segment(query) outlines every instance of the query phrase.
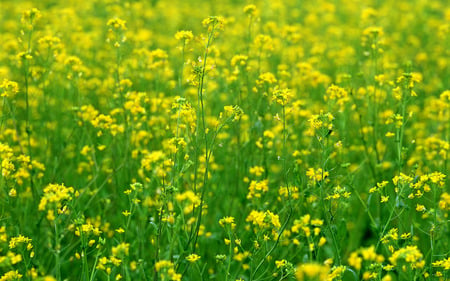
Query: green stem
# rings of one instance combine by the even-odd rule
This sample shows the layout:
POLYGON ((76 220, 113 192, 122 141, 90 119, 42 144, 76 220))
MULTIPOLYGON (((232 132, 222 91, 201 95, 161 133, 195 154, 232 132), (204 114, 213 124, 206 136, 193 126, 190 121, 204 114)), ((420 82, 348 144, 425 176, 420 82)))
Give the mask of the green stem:
POLYGON ((185 50, 186 42, 184 39, 182 49, 182 65, 181 70, 179 76, 178 83, 180 95, 182 95, 183 91, 183 79, 185 64, 185 50))
POLYGON ((364 137, 363 128, 363 124, 362 115, 359 111, 358 109, 359 107, 356 103, 355 99, 352 92, 350 92, 350 95, 352 99, 353 103, 353 104, 358 115, 359 126, 359 130, 360 138, 364 148, 364 151, 368 164, 374 183, 378 182, 377 181, 377 175, 376 170, 370 158, 369 148, 367 143, 364 137))
POLYGON ((57 281, 60 281, 61 279, 61 268, 60 251, 59 236, 58 221, 57 223, 58 218, 54 221, 55 237, 55 250, 54 248, 55 254, 55 267, 56 273, 55 273, 57 281))
MULTIPOLYGON (((340 250, 338 242, 334 232, 331 226, 331 218, 328 217, 327 211, 325 206, 324 189, 324 174, 329 155, 328 151, 329 147, 329 136, 325 136, 325 146, 322 141, 319 141, 322 149, 321 160, 322 165, 321 166, 322 173, 321 177, 322 179, 319 184, 320 202, 322 209, 324 219, 325 219, 328 230, 332 238, 332 243, 334 247, 336 260, 337 264, 340 265, 341 263, 340 250)), ((323 141, 323 136, 322 139, 323 141)))
MULTIPOLYGON (((163 228, 162 222, 164 207, 166 204, 165 192, 165 188, 164 177, 163 180, 163 189, 162 193, 164 197, 164 201, 161 205, 158 216, 158 231, 156 239, 155 261, 156 262, 160 261, 159 260, 159 255, 160 247, 162 232, 162 226, 163 228)), ((159 280, 158 277, 158 273, 155 267, 154 272, 154 280, 159 280)))
POLYGON ((283 105, 282 108, 283 128, 283 176, 284 182, 287 186, 288 185, 287 180, 288 173, 287 168, 287 137, 286 120, 285 105, 283 105))
POLYGON ((93 265, 92 271, 90 276, 89 281, 94 281, 95 279, 94 280, 97 271, 96 267, 99 259, 99 256, 101 255, 97 254, 93 265))
MULTIPOLYGON (((25 130, 27 137, 27 141, 28 155, 30 159, 30 164, 32 165, 33 158, 31 144, 31 136, 32 130, 31 132, 30 118, 31 112, 30 114, 29 93, 29 65, 28 58, 24 57, 24 66, 23 71, 24 69, 25 89, 25 102, 26 106, 25 115, 25 130)), ((33 178, 34 170, 32 166, 31 167, 30 185, 33 194, 33 198, 36 200, 38 196, 37 194, 37 190, 35 190, 33 178)), ((31 55, 31 41, 33 29, 32 28, 28 34, 27 55, 31 55)))
POLYGON ((430 248, 431 252, 430 259, 430 264, 429 273, 432 274, 433 270, 433 264, 432 266, 434 256, 435 240, 435 229, 437 222, 437 216, 438 200, 436 190, 437 186, 433 186, 433 201, 434 207, 433 205, 434 211, 434 215, 433 219, 434 219, 433 223, 431 227, 430 234, 430 248))
POLYGON ((375 227, 377 230, 378 226, 370 211, 368 207, 365 203, 363 199, 361 197, 359 193, 353 185, 350 185, 353 191, 356 195, 364 209, 366 210, 370 220, 374 228, 375 227))
MULTIPOLYGON (((204 199, 206 192, 206 186, 208 177, 209 169, 209 165, 208 142, 206 128, 205 114, 204 105, 203 91, 204 85, 204 80, 206 73, 206 65, 209 52, 209 47, 212 42, 214 36, 215 26, 214 24, 210 33, 209 33, 207 42, 205 47, 205 51, 203 59, 203 65, 201 74, 200 79, 200 83, 198 89, 198 96, 200 107, 200 111, 202 123, 203 138, 205 145, 205 171, 203 177, 203 183, 198 214, 197 218, 196 225, 192 247, 193 252, 195 251, 195 247, 198 239, 201 223, 203 212, 204 199)), ((196 137, 198 134, 196 132, 196 137)), ((197 156, 196 161, 198 161, 197 156)))
MULTIPOLYGON (((391 221, 393 217, 396 210, 396 206, 395 204, 392 208, 388 218, 384 226, 381 230, 380 235, 375 248, 375 252, 378 249, 381 242, 382 237, 384 236, 391 221)), ((400 201, 400 194, 402 194, 403 190, 403 184, 401 184, 401 187, 398 192, 396 198, 396 203, 399 199, 400 201)))
POLYGON ((254 280, 255 276, 257 273, 261 268, 264 263, 264 261, 268 258, 278 245, 280 240, 281 236, 286 228, 288 223, 289 222, 293 212, 290 196, 289 197, 288 201, 289 207, 289 211, 288 216, 286 220, 279 230, 277 239, 274 244, 265 255, 261 260, 254 271, 251 273, 250 277, 250 281, 254 280))
MULTIPOLYGON (((377 89, 377 85, 375 79, 376 74, 377 76, 378 70, 378 62, 377 49, 373 50, 372 49, 373 67, 373 71, 372 75, 374 92, 373 95, 373 107, 372 105, 373 111, 372 118, 373 138, 372 143, 376 158, 377 164, 381 161, 379 153, 377 146, 378 138, 378 110, 377 89)), ((376 41, 375 44, 377 43, 376 41)))
POLYGON ((231 234, 229 229, 228 231, 228 237, 230 241, 229 248, 229 252, 227 262, 227 267, 226 274, 225 272, 226 277, 225 281, 228 281, 230 275, 230 271, 232 255, 232 239, 231 234))
POLYGON ((87 244, 86 238, 83 233, 83 231, 80 225, 79 232, 80 230, 81 240, 81 245, 82 249, 81 253, 82 263, 82 272, 81 281, 88 281, 89 279, 89 270, 88 265, 86 248, 87 244))

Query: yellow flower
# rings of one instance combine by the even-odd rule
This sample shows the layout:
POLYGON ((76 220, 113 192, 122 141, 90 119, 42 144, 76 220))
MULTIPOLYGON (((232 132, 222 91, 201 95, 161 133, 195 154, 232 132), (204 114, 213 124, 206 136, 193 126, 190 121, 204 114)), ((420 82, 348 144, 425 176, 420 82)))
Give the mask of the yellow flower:
POLYGON ((347 102, 350 100, 348 96, 349 96, 347 91, 345 89, 338 86, 332 84, 326 91, 326 95, 324 95, 325 102, 326 101, 331 100, 336 101, 337 105, 341 106, 341 107, 347 102))
POLYGON ((269 211, 264 212, 260 211, 252 210, 245 220, 248 222, 252 222, 252 224, 257 226, 260 228, 269 228, 272 226, 277 229, 281 227, 280 221, 279 220, 279 216, 269 211))
POLYGON ((275 264, 277 268, 281 268, 285 266, 286 266, 287 262, 284 258, 283 260, 277 260, 276 259, 275 264))
POLYGON ((15 188, 11 188, 8 194, 10 197, 16 197, 17 196, 17 192, 15 188))
POLYGON ((232 57, 231 62, 231 66, 245 66, 247 64, 248 56, 244 55, 236 55, 232 57))
POLYGON ((276 87, 273 92, 272 97, 272 101, 276 101, 279 104, 283 106, 287 105, 289 101, 292 96, 291 90, 286 88, 287 89, 280 89, 277 87, 276 87))
POLYGON ((7 272, 2 276, 0 276, 0 279, 1 281, 18 280, 22 278, 22 276, 17 270, 15 271, 11 271, 7 272))
POLYGON ((264 167, 260 166, 253 166, 255 167, 250 167, 249 169, 249 173, 252 174, 253 174, 258 177, 262 176, 265 171, 264 167))
POLYGON ((411 233, 405 233, 401 234, 401 239, 409 239, 411 237, 411 233))
POLYGON ((115 29, 116 30, 123 30, 123 31, 127 29, 126 26, 126 21, 118 18, 116 18, 108 20, 107 25, 115 29))
POLYGON ((450 270, 450 257, 442 260, 440 260, 436 261, 432 263, 433 267, 443 267, 444 270, 450 270))
POLYGON ((243 8, 244 13, 250 16, 254 16, 255 15, 257 10, 256 11, 256 6, 252 4, 248 5, 243 8))
POLYGON ((329 172, 325 171, 324 171, 320 168, 319 167, 316 171, 314 168, 309 168, 306 173, 306 175, 309 179, 314 181, 315 182, 321 181, 325 179, 329 176, 329 172))
MULTIPOLYGON (((27 244, 27 245, 32 242, 32 239, 29 238, 22 235, 20 235, 16 237, 12 237, 9 242, 9 248, 12 249, 13 249, 21 245, 22 244, 27 244)), ((28 245, 27 248, 29 247, 28 245)))
POLYGON ((225 22, 225 20, 223 17, 219 16, 209 16, 209 17, 204 19, 202 22, 203 26, 208 28, 208 32, 210 32, 217 29, 222 30, 224 26, 225 22))
POLYGON ((188 261, 192 263, 194 263, 200 259, 201 257, 199 255, 195 254, 191 254, 187 256, 186 259, 188 261))
POLYGON ((5 79, 4 79, 2 83, 0 85, 0 97, 11 97, 16 95, 19 91, 18 83, 16 82, 5 79))
POLYGON ((268 192, 269 188, 268 184, 268 180, 266 179, 267 180, 257 181, 251 181, 249 188, 248 187, 249 191, 247 195, 247 199, 257 198, 261 198, 262 194, 268 192))
POLYGON ((357 270, 359 270, 361 269, 362 259, 358 254, 357 252, 353 252, 350 255, 349 259, 348 257, 348 264, 353 267, 357 270))
POLYGON ((67 187, 62 184, 50 184, 44 188, 44 194, 40 201, 38 209, 42 211, 46 209, 48 205, 53 205, 51 206, 56 208, 61 209, 64 201, 72 201, 72 196, 74 193, 74 187, 67 187))
POLYGON ((112 247, 111 251, 113 256, 118 257, 124 256, 128 256, 129 252, 130 243, 121 243, 120 244, 114 247, 112 247))
POLYGON ((321 247, 324 245, 325 245, 326 241, 327 241, 325 237, 321 237, 319 241, 318 246, 321 247))
POLYGON ((306 263, 298 266, 296 272, 296 277, 298 281, 309 280, 313 279, 314 278, 317 280, 327 280, 329 270, 330 270, 328 266, 315 263, 306 263))
POLYGON ((223 217, 225 218, 221 218, 219 221, 220 226, 225 227, 225 225, 230 225, 232 230, 233 229, 237 226, 236 225, 234 222, 234 217, 223 217))
POLYGON ((186 44, 191 40, 192 40, 194 36, 193 35, 192 31, 191 31, 181 30, 183 31, 178 31, 175 35, 175 39, 180 41, 184 41, 184 44, 186 44))
POLYGON ((417 204, 416 207, 416 211, 418 212, 422 212, 426 210, 425 206, 420 204, 417 204))
POLYGON ((24 24, 27 29, 30 30, 33 28, 33 23, 34 25, 35 21, 42 17, 40 10, 39 10, 36 8, 31 8, 23 13, 22 16, 21 20, 22 24, 24 24))
POLYGON ((396 251, 395 251, 389 259, 392 265, 396 266, 399 262, 399 260, 403 260, 407 263, 409 263, 411 268, 422 268, 424 265, 423 260, 423 256, 419 249, 415 245, 413 246, 407 246, 396 251))
POLYGON ((269 72, 266 72, 259 75, 259 79, 256 82, 258 86, 262 86, 266 84, 266 83, 270 85, 271 85, 277 82, 277 80, 273 74, 269 72))

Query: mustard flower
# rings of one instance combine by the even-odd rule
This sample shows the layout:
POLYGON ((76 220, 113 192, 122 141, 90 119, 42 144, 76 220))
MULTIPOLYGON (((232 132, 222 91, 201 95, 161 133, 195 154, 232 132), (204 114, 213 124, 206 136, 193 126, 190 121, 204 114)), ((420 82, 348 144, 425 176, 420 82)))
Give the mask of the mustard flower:
POLYGON ((248 4, 250 5, 246 5, 243 9, 243 12, 249 16, 255 16, 255 15, 257 11, 257 9, 255 5, 251 4, 248 4))
POLYGON ((107 26, 108 26, 116 30, 120 30, 124 31, 127 30, 126 25, 126 21, 118 18, 114 18, 109 20, 108 19, 107 26))
POLYGON ((4 79, 0 85, 0 96, 3 97, 14 97, 19 91, 19 87, 17 82, 11 81, 7 79, 4 79))
POLYGON ((191 254, 187 256, 186 259, 188 261, 192 263, 194 263, 200 259, 201 257, 199 255, 195 254, 191 254))
POLYGON ((44 194, 41 199, 39 205, 38 209, 41 211, 46 209, 49 204, 56 208, 60 209, 66 201, 71 201, 75 192, 74 187, 67 187, 62 184, 50 184, 44 188, 44 194))
POLYGON ((411 269, 420 268, 422 268, 425 264, 422 253, 420 251, 415 244, 411 246, 407 246, 396 251, 395 251, 389 259, 392 265, 396 266, 401 260, 404 261, 409 264, 411 269))
POLYGON ((298 281, 309 280, 315 278, 318 280, 327 280, 328 274, 330 270, 330 269, 327 265, 323 265, 316 263, 305 263, 298 266, 297 267, 296 274, 295 274, 298 281))
POLYGON ((192 40, 194 36, 192 32, 192 31, 181 30, 181 31, 176 32, 175 36, 174 36, 176 40, 181 41, 183 41, 184 44, 186 44, 192 40))

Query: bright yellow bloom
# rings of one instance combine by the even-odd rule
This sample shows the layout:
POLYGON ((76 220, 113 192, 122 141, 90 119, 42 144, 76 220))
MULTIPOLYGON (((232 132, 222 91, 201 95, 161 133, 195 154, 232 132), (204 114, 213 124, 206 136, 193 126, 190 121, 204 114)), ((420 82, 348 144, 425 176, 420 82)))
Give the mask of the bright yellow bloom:
POLYGON ((232 229, 234 229, 236 225, 234 222, 235 218, 233 217, 225 217, 219 220, 219 224, 223 227, 225 227, 225 225, 230 225, 232 229))
POLYGON ((409 263, 411 268, 422 268, 424 265, 422 252, 421 254, 420 250, 416 247, 418 246, 412 245, 414 246, 406 246, 405 248, 401 248, 393 253, 389 259, 390 263, 395 266, 400 262, 398 261, 403 260, 407 263, 409 263))
POLYGON ((118 18, 116 18, 108 20, 107 25, 115 29, 116 30, 121 30, 123 31, 127 29, 126 26, 126 21, 118 18))
POLYGON ((192 32, 193 31, 180 30, 182 31, 178 31, 175 35, 175 39, 180 41, 184 41, 184 44, 186 44, 195 37, 194 36, 192 32))
POLYGON ((257 9, 256 11, 256 6, 252 4, 248 5, 243 8, 244 13, 250 16, 255 16, 257 9))
POLYGON ((186 259, 188 261, 192 263, 194 263, 200 259, 201 257, 199 255, 195 254, 191 254, 187 256, 186 259))
POLYGON ((12 97, 16 95, 19 91, 18 83, 16 82, 5 79, 4 79, 2 83, 0 85, 0 97, 12 97))
POLYGON ((41 211, 45 210, 49 206, 47 205, 52 205, 52 207, 61 208, 64 201, 71 201, 74 193, 74 187, 67 187, 62 184, 50 184, 44 188, 44 194, 40 201, 38 209, 41 211))
POLYGON ((297 268, 296 273, 296 277, 298 281, 308 280, 312 280, 314 278, 317 280, 327 280, 328 274, 330 269, 328 266, 315 263, 306 263, 304 264, 300 264, 297 268))

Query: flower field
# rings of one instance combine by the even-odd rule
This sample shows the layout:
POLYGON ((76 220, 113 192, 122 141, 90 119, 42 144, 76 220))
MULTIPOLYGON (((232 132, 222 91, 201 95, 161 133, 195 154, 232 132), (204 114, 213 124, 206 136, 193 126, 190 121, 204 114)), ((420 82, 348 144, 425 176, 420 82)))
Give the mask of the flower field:
POLYGON ((450 280, 450 158, 450 6, 443 0, 242 1, 158 0, 24 1, 0 0, 0 281, 13 280, 67 281, 122 280, 221 280, 227 281, 304 280, 351 281, 450 280))

